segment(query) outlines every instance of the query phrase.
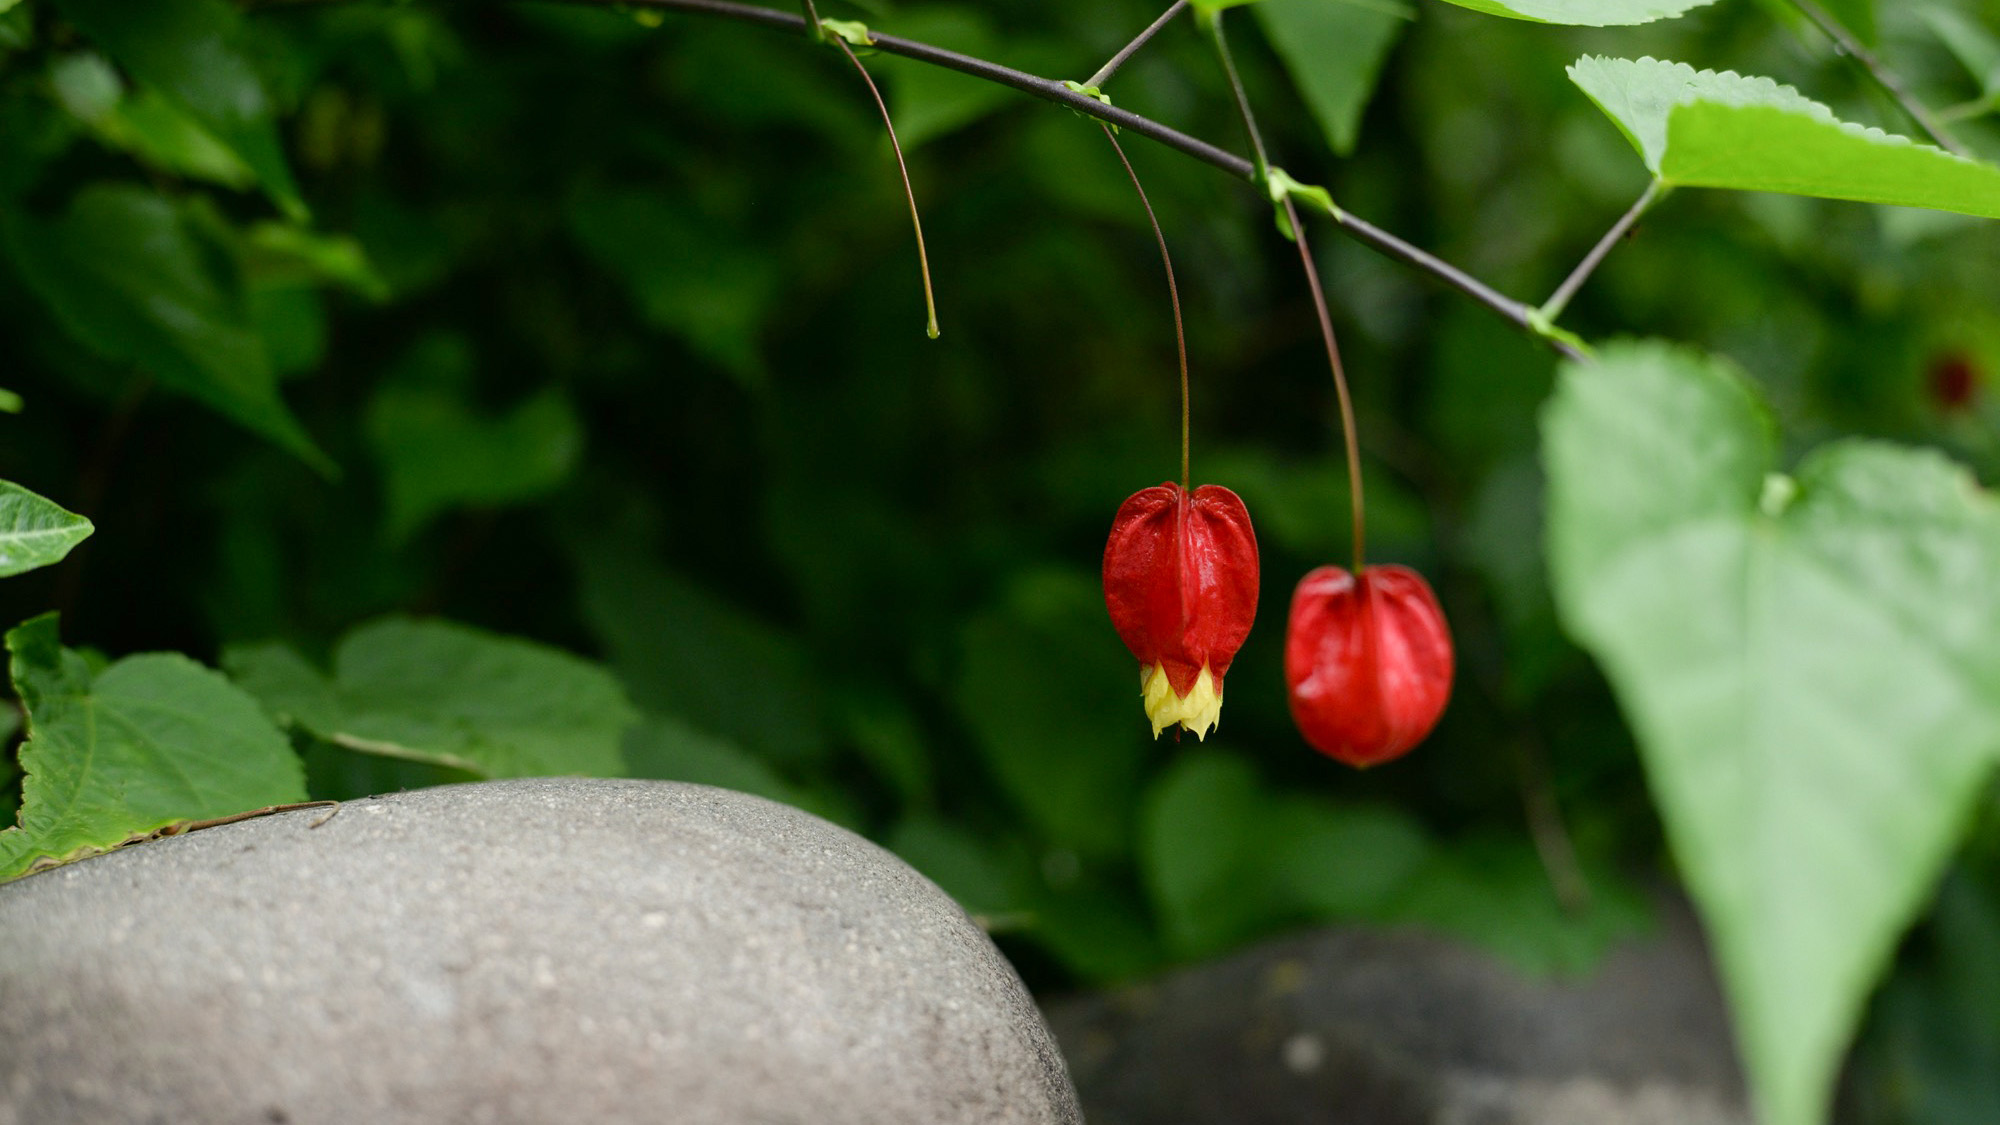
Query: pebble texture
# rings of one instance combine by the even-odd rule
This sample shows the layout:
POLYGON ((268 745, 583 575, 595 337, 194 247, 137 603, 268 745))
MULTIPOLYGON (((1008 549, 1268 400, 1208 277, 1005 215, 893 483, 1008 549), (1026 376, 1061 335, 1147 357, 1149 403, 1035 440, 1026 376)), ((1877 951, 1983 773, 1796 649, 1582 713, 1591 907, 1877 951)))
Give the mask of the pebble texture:
POLYGON ((1752 1125, 1721 996, 1694 921, 1682 908, 1668 904, 1660 933, 1616 951, 1589 978, 1532 980, 1481 951, 1419 932, 1336 929, 1280 941, 1140 987, 1058 1003, 1049 1012, 1094 1125, 1752 1125))
POLYGON ((0 888, 0 1124, 673 1122, 677 1125, 931 1125, 1081 1122, 1060 1053, 1015 972, 952 900, 885 850, 803 812, 743 794, 666 782, 547 779, 446 787, 349 802, 321 825, 327 809, 300 810, 154 841, 0 888))

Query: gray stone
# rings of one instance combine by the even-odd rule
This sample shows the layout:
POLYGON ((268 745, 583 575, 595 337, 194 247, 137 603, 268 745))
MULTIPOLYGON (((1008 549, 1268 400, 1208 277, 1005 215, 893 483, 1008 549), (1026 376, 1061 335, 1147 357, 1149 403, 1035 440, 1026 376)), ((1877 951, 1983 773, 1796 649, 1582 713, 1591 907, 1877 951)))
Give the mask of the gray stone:
POLYGON ((954 902, 901 861, 857 836, 794 809, 728 791, 662 782, 555 779, 454 786, 349 802, 322 824, 326 809, 298 810, 136 846, 0 887, 0 1125, 160 1123, 633 1122, 853 1125, 1079 1122, 1074 1095, 1051 1036, 1012 968, 954 902))
POLYGON ((1617 950, 1590 976, 1574 980, 1531 980, 1487 954, 1441 938, 1409 931, 1334 929, 1280 941, 1137 988, 1056 1003, 1049 1012, 1093 1125, 1719 1125, 1751 1125, 1722 999, 1697 929, 1683 908, 1669 904, 1660 933, 1617 950))

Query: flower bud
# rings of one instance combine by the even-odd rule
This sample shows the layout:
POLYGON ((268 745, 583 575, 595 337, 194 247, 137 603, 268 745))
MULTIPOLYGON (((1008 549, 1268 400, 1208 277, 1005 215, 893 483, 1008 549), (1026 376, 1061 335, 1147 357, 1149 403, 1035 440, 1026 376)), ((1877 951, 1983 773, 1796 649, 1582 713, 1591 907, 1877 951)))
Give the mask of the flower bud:
POLYGON ((1306 740, 1322 753, 1352 766, 1367 767, 1391 760, 1409 751, 1433 730, 1449 698, 1454 668, 1453 648, 1443 614, 1429 585, 1416 572, 1400 566, 1366 567, 1358 580, 1345 569, 1326 565, 1311 572, 1297 585, 1289 615, 1285 663, 1292 717, 1306 740))
POLYGON ((1142 699, 1156 735, 1174 724, 1203 737, 1218 724, 1225 672, 1252 627, 1259 584, 1258 552, 1250 520, 1241 499, 1227 488, 1205 484, 1191 493, 1171 482, 1134 493, 1118 510, 1104 555, 1103 580, 1107 607, 1117 633, 1141 664, 1142 699))

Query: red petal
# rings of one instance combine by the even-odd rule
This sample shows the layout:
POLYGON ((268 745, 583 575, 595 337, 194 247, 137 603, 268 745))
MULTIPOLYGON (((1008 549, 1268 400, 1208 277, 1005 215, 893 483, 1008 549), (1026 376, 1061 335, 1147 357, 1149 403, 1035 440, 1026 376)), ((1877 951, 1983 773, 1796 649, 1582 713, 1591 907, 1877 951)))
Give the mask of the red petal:
POLYGON ((1107 607, 1118 634, 1143 666, 1163 665, 1175 694, 1184 696, 1192 688, 1202 666, 1207 665, 1218 685, 1249 632, 1254 618, 1259 579, 1258 552, 1250 520, 1241 499, 1227 488, 1205 484, 1190 494, 1171 482, 1135 493, 1119 508, 1105 551, 1103 575, 1107 607))
POLYGON ((1292 715, 1305 739, 1318 750, 1344 763, 1363 767, 1382 763, 1406 753, 1432 731, 1449 697, 1454 667, 1453 649, 1442 611, 1427 582, 1415 572, 1400 566, 1368 567, 1358 581, 1344 569, 1329 566, 1315 569, 1298 584, 1291 607, 1286 646, 1286 669, 1292 715))

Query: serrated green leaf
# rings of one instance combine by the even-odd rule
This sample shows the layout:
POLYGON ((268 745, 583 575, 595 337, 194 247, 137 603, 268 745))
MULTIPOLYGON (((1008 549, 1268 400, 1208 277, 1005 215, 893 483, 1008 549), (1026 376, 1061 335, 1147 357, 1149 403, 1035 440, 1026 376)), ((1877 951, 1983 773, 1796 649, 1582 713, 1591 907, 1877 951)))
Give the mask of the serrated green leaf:
POLYGON ((1715 0, 1509 0, 1505 4, 1493 0, 1445 0, 1458 6, 1487 14, 1534 22, 1595 27, 1637 25, 1680 16, 1695 8, 1705 6, 1715 0))
POLYGON ((368 406, 365 427, 385 474, 388 497, 388 530, 391 538, 404 539, 439 513, 461 507, 489 508, 523 502, 548 495, 565 481, 577 463, 582 447, 582 426, 566 395, 552 387, 497 416, 478 413, 447 387, 390 385, 379 390, 368 406))
POLYGON ((1662 184, 1779 192, 1836 199, 1921 207, 1987 217, 2000 217, 2000 169, 1904 138, 1839 120, 1828 108, 1768 79, 1713 72, 1647 58, 1628 60, 1585 56, 1569 68, 1571 78, 1617 123, 1662 184))
POLYGON ((1363 110, 1375 88, 1382 64, 1414 13, 1400 4, 1355 3, 1342 0, 1265 0, 1255 8, 1256 16, 1335 152, 1345 156, 1353 151, 1363 110))
POLYGON ((12 482, 0 481, 0 577, 11 576, 61 561, 77 543, 88 537, 95 530, 91 522, 12 482))
POLYGON ((222 0, 53 0, 62 15, 141 82, 151 86, 188 113, 253 171, 270 199, 291 218, 302 221, 308 213, 283 155, 272 102, 245 46, 241 13, 222 0))
POLYGON ((615 678, 599 666, 558 649, 449 622, 389 617, 355 628, 335 648, 332 677, 323 675, 282 645, 232 647, 223 659, 231 675, 278 719, 345 748, 458 768, 487 777, 563 775, 622 776, 621 738, 638 717, 615 678))
POLYGON ((1676 856, 1713 939, 1763 1120, 1770 1125, 1815 1125, 1824 1120, 1833 1077, 1864 1000, 1934 881, 2000 748, 2000 535, 2000 508, 1959 469, 1935 454, 1853 441, 1818 450, 1790 481, 1772 474, 1776 441, 1767 411, 1728 365, 1666 345, 1624 343, 1605 349, 1595 366, 1566 365, 1543 423, 1549 486, 1549 549, 1555 592, 1567 629, 1600 660, 1632 724, 1676 856))
POLYGON ((215 672, 175 653, 130 656, 95 674, 81 655, 60 646, 55 615, 38 617, 8 633, 13 683, 28 713, 29 736, 19 755, 24 778, 19 826, 0 831, 0 882, 39 868, 103 852, 178 824, 305 800, 303 771, 288 742, 250 698, 215 672))
POLYGON ((239 280, 219 266, 217 248, 206 244, 193 217, 167 197, 130 184, 99 184, 82 189, 63 216, 51 220, 10 208, 0 209, 0 238, 31 288, 48 304, 68 332, 100 355, 137 363, 171 388, 200 401, 294 453, 325 473, 333 469, 279 397, 275 375, 241 296, 239 280))

